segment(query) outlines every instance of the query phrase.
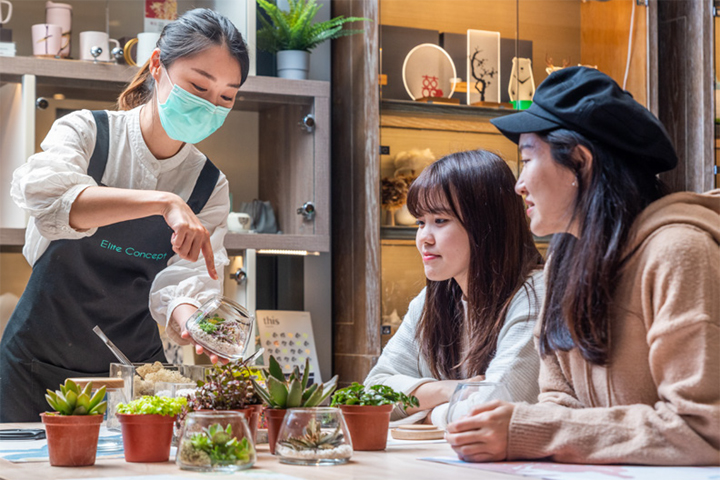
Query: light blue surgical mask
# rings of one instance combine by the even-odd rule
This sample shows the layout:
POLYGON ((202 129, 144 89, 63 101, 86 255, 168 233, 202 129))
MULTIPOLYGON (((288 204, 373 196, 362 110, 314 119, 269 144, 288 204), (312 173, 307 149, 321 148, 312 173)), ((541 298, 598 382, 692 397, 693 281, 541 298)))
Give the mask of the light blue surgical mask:
POLYGON ((175 140, 193 144, 200 142, 212 134, 222 125, 230 110, 229 108, 218 106, 187 91, 172 82, 163 65, 163 71, 173 86, 168 98, 161 104, 157 99, 160 119, 163 127, 169 137, 175 140))

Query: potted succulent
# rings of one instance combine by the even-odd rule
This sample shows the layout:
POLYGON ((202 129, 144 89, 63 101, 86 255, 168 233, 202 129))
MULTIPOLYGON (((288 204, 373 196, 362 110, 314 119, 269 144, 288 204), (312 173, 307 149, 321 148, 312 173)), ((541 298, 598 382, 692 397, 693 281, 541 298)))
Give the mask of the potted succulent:
POLYGON ((307 408, 319 406, 335 390, 337 383, 337 374, 326 384, 314 384, 308 387, 309 373, 309 359, 306 359, 304 370, 302 376, 297 365, 286 380, 281 367, 273 355, 270 355, 268 373, 261 369, 264 386, 251 377, 256 392, 268 407, 264 410, 268 425, 268 440, 271 453, 275 454, 275 443, 287 409, 301 407, 307 408))
POLYGON ((347 426, 339 409, 327 407, 316 407, 312 408, 295 408, 290 410, 286 416, 278 436, 276 451, 281 463, 304 465, 334 465, 347 462, 353 454, 352 443, 347 431, 347 426))
POLYGON ((183 397, 143 396, 126 404, 119 404, 117 408, 117 416, 121 426, 125 458, 126 462, 168 462, 171 447, 174 425, 176 417, 187 403, 187 399, 183 397))
POLYGON ((289 10, 285 11, 279 9, 274 0, 257 0, 258 5, 262 8, 267 16, 259 15, 262 27, 257 33, 258 48, 277 55, 277 66, 278 76, 282 78, 306 79, 309 68, 309 59, 310 51, 324 41, 363 32, 361 30, 349 30, 343 29, 344 23, 369 20, 368 18, 339 16, 324 22, 313 23, 313 19, 322 6, 317 4, 315 0, 288 0, 289 10))
POLYGON ((216 364, 211 371, 207 373, 205 381, 197 381, 198 387, 193 394, 188 397, 187 411, 219 410, 224 411, 238 411, 244 414, 250 428, 253 440, 255 441, 259 416, 262 402, 259 396, 255 393, 255 389, 250 379, 252 374, 249 368, 242 362, 233 362, 226 364, 216 364))
POLYGON ((92 381, 81 390, 73 380, 68 379, 54 392, 48 389, 45 396, 48 403, 55 412, 40 413, 46 431, 50 464, 54 466, 89 466, 95 463, 100 426, 108 405, 103 400, 106 390, 104 386, 92 395, 92 381))
POLYGON ((354 450, 368 451, 385 450, 391 412, 396 404, 400 404, 404 409, 411 406, 418 407, 419 403, 416 397, 397 392, 387 385, 377 385, 366 387, 354 381, 351 386, 338 390, 332 397, 331 406, 340 408, 343 414, 353 441, 354 450))

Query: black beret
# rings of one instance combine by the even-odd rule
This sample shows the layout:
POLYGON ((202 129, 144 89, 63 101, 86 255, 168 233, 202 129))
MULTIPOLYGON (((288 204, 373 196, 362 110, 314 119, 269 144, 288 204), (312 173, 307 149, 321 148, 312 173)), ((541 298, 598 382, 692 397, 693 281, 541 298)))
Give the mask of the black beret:
POLYGON ((581 133, 591 141, 600 141, 612 148, 629 153, 626 157, 636 159, 654 173, 670 170, 677 165, 677 155, 665 128, 655 116, 632 98, 631 94, 625 91, 611 78, 598 70, 585 67, 568 67, 552 73, 538 87, 534 95, 532 105, 524 111, 490 120, 511 141, 518 143, 520 134, 540 132, 563 128, 581 133))

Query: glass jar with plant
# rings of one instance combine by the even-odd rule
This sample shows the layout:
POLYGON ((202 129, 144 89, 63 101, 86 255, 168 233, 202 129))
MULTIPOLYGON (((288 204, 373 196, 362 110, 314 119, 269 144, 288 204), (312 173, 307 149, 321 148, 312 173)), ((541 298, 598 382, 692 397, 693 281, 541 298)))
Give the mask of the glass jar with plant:
POLYGON ((257 33, 258 48, 273 54, 277 54, 277 66, 278 76, 282 78, 306 79, 309 68, 309 57, 310 51, 325 41, 362 32, 364 30, 354 30, 342 29, 345 23, 370 20, 362 17, 347 17, 339 16, 323 22, 313 23, 314 18, 322 6, 317 4, 315 0, 288 0, 289 9, 285 11, 280 9, 274 0, 256 0, 266 15, 259 15, 262 27, 257 33))
POLYGON ((352 442, 342 413, 338 408, 318 407, 316 408, 296 408, 289 411, 286 415, 281 429, 278 435, 276 451, 281 463, 308 465, 340 464, 348 461, 353 452, 352 442))
POLYGON ((191 412, 187 417, 183 427, 176 462, 182 469, 200 471, 209 471, 229 473, 239 470, 250 468, 255 462, 256 458, 255 448, 245 418, 239 412, 219 412, 191 412))
POLYGON ((48 443, 48 451, 50 464, 54 466, 87 466, 95 463, 100 427, 108 404, 103 400, 107 389, 103 386, 92 395, 92 382, 88 382, 82 390, 70 379, 66 379, 64 383, 60 385, 60 390, 52 391, 48 389, 45 398, 54 412, 46 412, 41 414, 42 421, 45 427, 48 443))
POLYGON ((266 405, 265 414, 268 424, 268 437, 271 453, 275 453, 275 444, 277 436, 287 409, 301 407, 309 408, 318 406, 334 391, 337 385, 337 374, 326 384, 321 383, 308 386, 310 371, 309 359, 306 360, 302 375, 298 366, 294 366, 292 372, 287 379, 283 373, 282 368, 273 355, 270 355, 269 360, 268 371, 261 370, 263 384, 251 377, 255 391, 266 405))
POLYGON ((354 449, 365 451, 384 450, 386 446, 390 416, 395 405, 399 405, 405 409, 409 407, 418 407, 419 403, 417 398, 413 396, 408 396, 385 385, 375 385, 366 387, 354 381, 350 386, 339 390, 332 397, 331 406, 338 406, 342 411, 353 439, 354 449))
POLYGON ((177 416, 187 404, 187 399, 183 397, 144 396, 125 404, 119 404, 117 408, 117 416, 121 425, 125 457, 127 462, 166 462, 169 458, 175 421, 177 416))

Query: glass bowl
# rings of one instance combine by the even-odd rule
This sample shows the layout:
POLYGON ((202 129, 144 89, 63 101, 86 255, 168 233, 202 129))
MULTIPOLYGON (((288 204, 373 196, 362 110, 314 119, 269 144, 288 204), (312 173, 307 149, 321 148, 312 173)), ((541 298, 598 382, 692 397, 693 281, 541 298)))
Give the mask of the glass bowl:
POLYGON ((176 464, 183 470, 230 473, 252 467, 256 460, 256 450, 244 415, 238 412, 222 411, 192 412, 187 415, 181 433, 176 458, 176 464))
POLYGON ((193 340, 209 352, 234 361, 242 359, 248 344, 254 341, 253 334, 253 325, 254 317, 243 307, 237 303, 225 297, 218 295, 205 302, 186 322, 186 328, 193 340))
POLYGON ((349 460, 353 453, 352 442, 342 413, 339 408, 321 407, 313 408, 294 408, 288 410, 278 435, 275 451, 281 463, 300 465, 333 465, 345 463, 349 460))

